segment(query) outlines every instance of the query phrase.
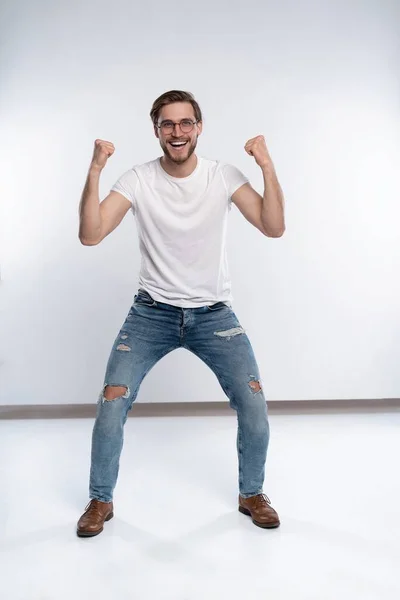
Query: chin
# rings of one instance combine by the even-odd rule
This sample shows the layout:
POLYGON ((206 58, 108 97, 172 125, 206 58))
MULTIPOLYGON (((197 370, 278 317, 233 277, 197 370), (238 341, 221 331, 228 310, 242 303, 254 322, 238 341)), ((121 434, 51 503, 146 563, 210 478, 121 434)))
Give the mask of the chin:
POLYGON ((171 153, 170 152, 168 147, 164 147, 162 146, 163 151, 170 161, 178 165, 183 164, 191 157, 194 152, 196 148, 196 144, 188 149, 187 154, 184 156, 175 156, 171 153))
POLYGON ((168 155, 170 160, 176 164, 182 164, 184 163, 189 159, 190 155, 189 155, 185 157, 176 158, 170 155, 168 155))

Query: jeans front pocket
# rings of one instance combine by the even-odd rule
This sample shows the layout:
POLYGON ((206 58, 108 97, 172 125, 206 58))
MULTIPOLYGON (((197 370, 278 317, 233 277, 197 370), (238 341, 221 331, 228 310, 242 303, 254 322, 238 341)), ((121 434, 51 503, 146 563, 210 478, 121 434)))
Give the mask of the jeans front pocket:
POLYGON ((146 306, 153 307, 157 305, 156 301, 152 298, 148 292, 140 288, 137 294, 134 299, 134 304, 138 305, 142 305, 146 306))
POLYGON ((207 306, 207 309, 213 312, 216 311, 226 309, 230 309, 230 307, 226 304, 223 302, 218 302, 210 306, 207 306))

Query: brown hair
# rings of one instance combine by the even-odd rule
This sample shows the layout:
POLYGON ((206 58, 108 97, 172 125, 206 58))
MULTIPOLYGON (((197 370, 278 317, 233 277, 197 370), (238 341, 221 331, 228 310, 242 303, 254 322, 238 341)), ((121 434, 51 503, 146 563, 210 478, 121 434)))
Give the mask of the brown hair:
POLYGON ((154 125, 156 125, 162 108, 167 105, 178 102, 187 102, 191 104, 194 110, 196 121, 202 121, 202 113, 200 108, 198 104, 193 95, 189 92, 181 91, 177 90, 173 90, 163 94, 158 98, 154 102, 151 110, 150 115, 154 125))

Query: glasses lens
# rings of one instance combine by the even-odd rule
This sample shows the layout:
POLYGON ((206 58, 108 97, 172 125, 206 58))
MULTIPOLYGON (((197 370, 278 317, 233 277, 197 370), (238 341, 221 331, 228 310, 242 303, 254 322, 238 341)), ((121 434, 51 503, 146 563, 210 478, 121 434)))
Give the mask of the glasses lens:
POLYGON ((162 129, 164 133, 170 133, 172 132, 174 128, 174 124, 170 121, 166 121, 161 124, 161 129, 162 129))
POLYGON ((193 130, 194 125, 192 121, 184 119, 180 123, 180 127, 183 133, 188 133, 193 130))

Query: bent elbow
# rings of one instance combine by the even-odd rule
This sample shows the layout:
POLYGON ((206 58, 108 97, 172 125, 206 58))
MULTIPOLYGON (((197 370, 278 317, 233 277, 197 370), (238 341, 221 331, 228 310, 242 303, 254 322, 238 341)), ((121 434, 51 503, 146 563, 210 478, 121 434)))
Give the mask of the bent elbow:
POLYGON ((284 235, 285 231, 285 227, 282 228, 282 229, 275 231, 273 235, 271 237, 277 238, 281 238, 284 235))
POLYGON ((91 240, 82 236, 79 236, 79 240, 83 246, 95 246, 99 244, 100 242, 100 240, 91 240))
POLYGON ((285 226, 281 227, 283 228, 278 229, 274 229, 264 230, 263 232, 266 237, 273 238, 281 238, 285 232, 285 226))

